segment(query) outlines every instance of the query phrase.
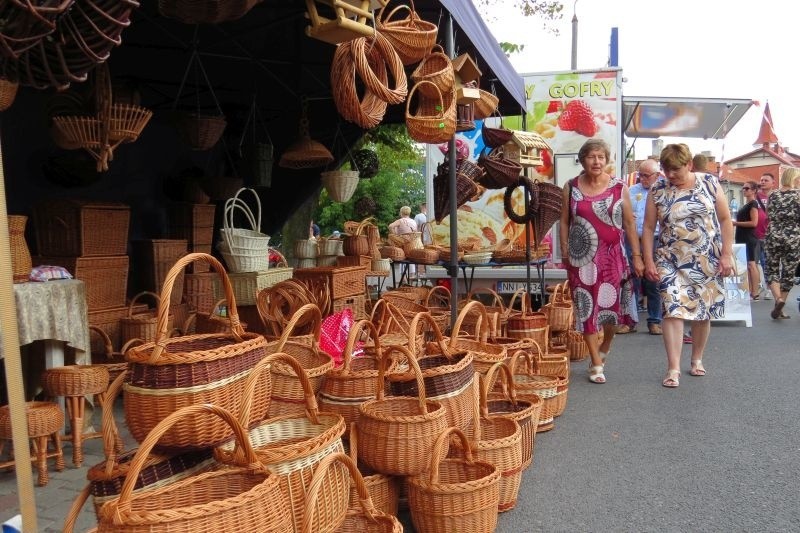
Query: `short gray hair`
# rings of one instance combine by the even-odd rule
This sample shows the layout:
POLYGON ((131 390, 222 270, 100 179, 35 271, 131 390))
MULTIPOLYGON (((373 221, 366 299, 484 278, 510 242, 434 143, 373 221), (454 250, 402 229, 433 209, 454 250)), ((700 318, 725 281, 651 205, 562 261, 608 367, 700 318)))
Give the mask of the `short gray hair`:
POLYGON ((605 140, 598 138, 590 138, 583 144, 578 153, 578 158, 581 164, 591 151, 602 150, 605 154, 607 162, 611 160, 611 152, 609 144, 605 140))

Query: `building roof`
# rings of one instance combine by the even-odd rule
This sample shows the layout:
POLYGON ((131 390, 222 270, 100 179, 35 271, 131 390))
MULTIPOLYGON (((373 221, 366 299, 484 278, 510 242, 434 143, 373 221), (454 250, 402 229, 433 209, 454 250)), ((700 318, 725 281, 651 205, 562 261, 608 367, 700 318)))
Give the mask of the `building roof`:
POLYGON ((761 124, 757 139, 755 140, 753 145, 756 147, 772 144, 777 144, 779 141, 777 135, 774 130, 773 124, 768 101, 765 106, 761 124))
POLYGON ((550 150, 551 148, 547 142, 538 133, 525 131, 515 130, 513 133, 512 139, 519 145, 524 148, 537 148, 550 150))

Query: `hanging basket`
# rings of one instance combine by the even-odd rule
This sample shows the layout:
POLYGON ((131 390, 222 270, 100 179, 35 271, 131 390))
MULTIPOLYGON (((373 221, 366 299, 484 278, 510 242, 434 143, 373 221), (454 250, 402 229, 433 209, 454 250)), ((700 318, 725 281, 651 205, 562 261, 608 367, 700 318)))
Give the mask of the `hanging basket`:
POLYGON ((44 38, 54 32, 57 19, 73 4, 74 0, 66 0, 42 2, 20 1, 13 1, 3 2, 0 13, 4 22, 0 31, 0 55, 12 60, 18 59, 22 53, 36 45, 44 38))
POLYGON ((274 148, 271 143, 261 142, 254 142, 242 145, 242 157, 241 174, 248 177, 253 187, 270 187, 273 167, 274 148))
POLYGON ((220 139, 227 125, 226 118, 222 115, 210 115, 191 112, 177 113, 175 123, 179 133, 186 143, 190 146, 192 150, 203 151, 211 149, 220 139))
POLYGON ((13 103, 16 96, 19 84, 15 82, 6 79, 0 78, 0 111, 6 111, 13 103))
POLYGON ((480 98, 472 103, 475 107, 474 114, 475 119, 484 119, 490 117, 497 110, 499 103, 498 97, 490 92, 480 89, 479 88, 480 98))
POLYGON ((358 185, 359 175, 359 171, 343 171, 330 171, 321 173, 321 181, 331 199, 336 202, 347 202, 353 195, 358 185))
POLYGON ((384 16, 385 8, 382 8, 375 20, 377 31, 385 36, 390 42, 397 52, 404 65, 412 65, 422 60, 431 50, 436 43, 438 28, 436 24, 422 19, 417 13, 412 0, 409 5, 399 5, 384 16), (406 18, 393 20, 393 15, 404 10, 408 12, 406 18))

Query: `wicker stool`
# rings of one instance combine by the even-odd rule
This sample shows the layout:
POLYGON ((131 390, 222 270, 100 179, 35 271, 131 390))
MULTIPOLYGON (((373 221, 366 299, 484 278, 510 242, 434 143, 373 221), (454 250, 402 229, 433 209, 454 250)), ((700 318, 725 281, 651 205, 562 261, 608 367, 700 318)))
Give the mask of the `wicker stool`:
MULTIPOLYGON (((62 471, 64 467, 63 453, 60 443, 59 432, 64 423, 64 413, 57 404, 50 402, 27 402, 26 407, 26 414, 28 429, 28 435, 32 442, 33 454, 31 461, 35 463, 38 473, 38 486, 46 486, 49 478, 48 474, 47 459, 55 457, 56 461, 55 466, 57 471, 62 471), (52 438, 55 450, 48 453, 48 441, 52 438)), ((11 419, 9 406, 1 406, 0 411, 0 455, 1 457, 6 441, 12 440, 11 419)), ((11 452, 7 461, 0 461, 0 469, 16 465, 11 452)))
POLYGON ((97 404, 101 403, 109 383, 109 374, 107 368, 102 365, 73 365, 49 369, 44 372, 42 378, 42 384, 46 394, 52 398, 64 396, 67 414, 70 420, 71 438, 73 445, 73 464, 77 467, 81 467, 83 460, 82 444, 85 439, 101 437, 99 432, 83 433, 83 425, 85 410, 85 395, 97 395, 97 404))

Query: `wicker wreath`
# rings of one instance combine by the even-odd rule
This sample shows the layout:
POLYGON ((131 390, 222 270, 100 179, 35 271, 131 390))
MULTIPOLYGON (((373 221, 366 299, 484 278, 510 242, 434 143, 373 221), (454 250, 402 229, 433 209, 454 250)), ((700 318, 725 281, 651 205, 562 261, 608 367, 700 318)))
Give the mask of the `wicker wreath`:
POLYGON ((535 195, 536 189, 535 185, 531 179, 526 177, 519 177, 516 185, 507 187, 504 196, 504 209, 509 219, 518 224, 524 224, 532 220, 534 216, 534 210, 530 208, 535 204, 535 195), (526 195, 530 191, 531 199, 531 205, 526 206, 525 213, 521 215, 514 211, 512 203, 512 196, 515 189, 520 186, 522 186, 526 195))
POLYGON ((388 104, 397 104, 404 101, 408 93, 407 79, 403 64, 395 50, 387 39, 380 33, 376 33, 374 42, 369 43, 369 50, 368 47, 367 38, 360 38, 352 41, 352 55, 356 71, 369 91, 388 104), (378 78, 368 61, 376 50, 379 57, 378 61, 383 62, 383 70, 387 67, 395 83, 394 89, 388 87, 385 75, 378 78))
MULTIPOLYGON (((356 69, 352 51, 352 42, 344 42, 337 47, 331 66, 331 83, 335 105, 340 115, 347 120, 356 124, 365 129, 370 129, 378 125, 382 120, 386 111, 387 103, 370 90, 365 88, 363 97, 359 97, 356 85, 356 69)), ((370 50, 367 60, 378 80, 385 84, 388 80, 385 64, 376 46, 370 50)))

